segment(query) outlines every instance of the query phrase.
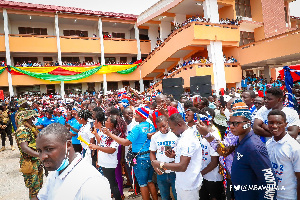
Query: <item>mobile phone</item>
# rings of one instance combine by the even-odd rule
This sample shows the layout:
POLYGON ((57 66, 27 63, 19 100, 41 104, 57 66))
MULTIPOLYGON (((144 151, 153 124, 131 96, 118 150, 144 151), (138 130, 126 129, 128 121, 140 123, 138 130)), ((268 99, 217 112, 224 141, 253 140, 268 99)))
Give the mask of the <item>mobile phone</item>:
POLYGON ((164 147, 165 151, 172 150, 172 147, 167 145, 164 147))

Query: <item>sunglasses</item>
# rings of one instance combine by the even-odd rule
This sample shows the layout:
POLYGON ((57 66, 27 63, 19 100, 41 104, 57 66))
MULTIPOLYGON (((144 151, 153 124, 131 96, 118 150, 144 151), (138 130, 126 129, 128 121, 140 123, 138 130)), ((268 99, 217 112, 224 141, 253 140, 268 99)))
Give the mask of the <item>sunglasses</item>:
POLYGON ((238 122, 234 121, 229 121, 227 122, 228 126, 234 125, 232 126, 237 127, 239 124, 247 122, 247 121, 238 122))

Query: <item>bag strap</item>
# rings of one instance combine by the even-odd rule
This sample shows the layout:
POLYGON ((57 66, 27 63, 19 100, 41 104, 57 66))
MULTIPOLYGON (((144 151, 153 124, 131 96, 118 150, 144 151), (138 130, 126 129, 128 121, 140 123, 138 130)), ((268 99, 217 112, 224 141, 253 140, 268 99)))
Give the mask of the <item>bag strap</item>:
MULTIPOLYGON (((139 151, 134 157, 135 159, 137 157, 143 148, 146 143, 148 139, 147 137, 146 140, 143 145, 139 151)), ((148 132, 150 132, 150 123, 148 122, 149 125, 148 132)))

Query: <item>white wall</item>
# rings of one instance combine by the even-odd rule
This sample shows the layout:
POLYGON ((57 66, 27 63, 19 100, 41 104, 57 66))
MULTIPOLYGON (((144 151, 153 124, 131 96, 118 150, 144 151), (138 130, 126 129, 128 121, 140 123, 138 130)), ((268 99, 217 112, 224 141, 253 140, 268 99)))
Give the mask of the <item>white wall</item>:
POLYGON ((47 28, 47 34, 50 35, 55 35, 55 31, 54 26, 55 26, 54 21, 53 19, 53 23, 47 22, 43 22, 25 21, 14 21, 10 20, 9 23, 10 23, 9 30, 10 28, 9 33, 12 34, 19 34, 18 26, 19 27, 24 27, 41 28, 47 28))

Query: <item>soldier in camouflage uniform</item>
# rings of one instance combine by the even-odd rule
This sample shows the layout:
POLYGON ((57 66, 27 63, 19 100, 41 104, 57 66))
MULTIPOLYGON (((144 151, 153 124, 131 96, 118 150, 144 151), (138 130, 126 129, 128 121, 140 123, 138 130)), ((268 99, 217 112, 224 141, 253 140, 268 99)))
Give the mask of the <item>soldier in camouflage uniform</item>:
POLYGON ((27 110, 19 112, 19 122, 18 120, 19 127, 15 133, 16 139, 20 153, 20 170, 23 174, 25 185, 29 190, 29 195, 30 199, 37 196, 39 191, 42 186, 43 180, 43 171, 41 163, 38 157, 39 155, 36 149, 36 139, 38 132, 32 121, 37 114, 34 110, 27 110), (33 165, 27 165, 29 161, 33 165), (29 166, 31 167, 24 167, 29 166))
POLYGON ((0 108, 0 131, 2 143, 2 147, 0 150, 0 152, 5 150, 5 146, 6 136, 7 135, 9 139, 12 151, 16 149, 13 146, 12 129, 11 121, 10 116, 10 114, 8 109, 6 109, 6 105, 5 103, 1 103, 0 108))

